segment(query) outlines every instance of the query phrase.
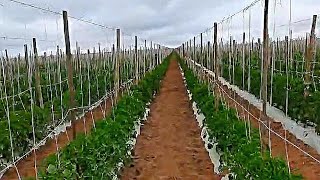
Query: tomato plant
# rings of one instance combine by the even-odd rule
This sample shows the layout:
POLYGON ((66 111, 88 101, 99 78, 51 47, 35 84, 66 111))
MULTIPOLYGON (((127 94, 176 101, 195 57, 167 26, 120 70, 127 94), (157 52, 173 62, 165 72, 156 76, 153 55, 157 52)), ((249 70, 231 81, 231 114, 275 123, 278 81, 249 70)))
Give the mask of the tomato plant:
POLYGON ((217 144, 218 151, 221 156, 222 165, 221 169, 229 170, 235 174, 235 179, 301 179, 302 177, 298 175, 289 174, 285 161, 282 159, 270 157, 269 152, 261 153, 260 139, 259 132, 256 128, 251 129, 251 135, 249 140, 246 134, 246 127, 245 122, 239 119, 236 115, 235 110, 226 107, 219 103, 219 111, 214 111, 214 102, 215 100, 212 92, 210 92, 207 84, 199 82, 197 78, 193 73, 186 65, 183 60, 179 60, 184 72, 188 88, 192 93, 192 99, 196 102, 201 111, 205 116, 205 124, 208 129, 209 137, 214 140, 217 144))
POLYGON ((128 143, 134 133, 134 125, 143 115, 145 111, 146 103, 152 99, 154 92, 159 90, 160 86, 160 81, 163 77, 169 64, 168 58, 153 71, 146 74, 144 78, 140 81, 138 85, 134 85, 129 92, 124 95, 110 114, 107 118, 96 123, 96 129, 86 136, 83 135, 77 136, 77 138, 59 152, 60 163, 58 162, 57 155, 52 155, 43 162, 44 169, 43 167, 39 173, 39 178, 44 179, 72 179, 76 178, 81 179, 90 179, 94 177, 96 179, 111 179, 114 175, 118 173, 118 164, 122 163, 126 164, 130 161, 130 157, 128 153, 131 147, 128 143))

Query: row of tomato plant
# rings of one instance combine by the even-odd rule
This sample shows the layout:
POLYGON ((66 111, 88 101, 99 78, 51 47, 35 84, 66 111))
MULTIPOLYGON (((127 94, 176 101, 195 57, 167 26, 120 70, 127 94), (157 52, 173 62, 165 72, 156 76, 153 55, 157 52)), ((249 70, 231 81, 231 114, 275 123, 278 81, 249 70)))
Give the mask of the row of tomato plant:
POLYGON ((188 88, 192 93, 192 98, 197 104, 200 110, 205 116, 205 125, 207 126, 210 139, 217 144, 217 149, 221 157, 220 161, 222 162, 221 170, 226 170, 234 173, 234 179, 301 179, 301 176, 290 174, 284 160, 274 157, 270 157, 268 152, 261 153, 261 148, 260 143, 259 132, 256 128, 252 128, 250 138, 247 137, 246 132, 246 127, 245 122, 239 119, 236 115, 235 110, 228 108, 219 102, 219 110, 215 111, 214 105, 215 97, 206 83, 200 82, 194 74, 191 69, 188 68, 183 59, 179 61, 184 72, 188 88))
POLYGON ((89 135, 79 134, 76 139, 71 142, 56 154, 51 155, 44 160, 40 168, 39 178, 44 179, 112 179, 117 174, 119 162, 125 164, 130 161, 130 157, 129 152, 132 147, 128 142, 135 137, 135 131, 134 127, 136 122, 141 118, 145 111, 146 104, 153 98, 153 94, 160 89, 160 82, 166 72, 169 62, 169 57, 164 60, 162 64, 156 67, 152 72, 146 73, 144 78, 136 85, 132 86, 130 91, 123 95, 108 117, 100 121, 96 122, 96 128, 89 135))
MULTIPOLYGON (((69 94, 67 81, 57 83, 60 75, 62 80, 66 79, 67 73, 65 67, 60 72, 56 70, 48 70, 47 67, 40 67, 40 78, 44 106, 42 108, 37 100, 37 96, 33 87, 32 94, 28 91, 28 76, 23 76, 19 77, 19 86, 18 79, 12 79, 12 82, 5 82, 7 87, 7 95, 12 97, 8 98, 8 103, 5 98, 1 98, 0 103, 0 132, 0 170, 6 167, 12 160, 22 156, 33 147, 32 114, 33 116, 36 142, 39 142, 53 131, 55 127, 61 123, 66 122, 63 118, 69 108, 69 94), (8 104, 9 116, 12 136, 14 157, 12 157, 8 124, 7 105, 8 104), (16 95, 18 88, 26 92, 16 95), (34 103, 31 107, 31 95, 32 95, 34 103), (49 73, 51 73, 49 78, 49 73)), ((81 72, 78 71, 74 77, 74 85, 76 93, 76 106, 78 107, 91 105, 96 102, 108 92, 112 90, 114 86, 113 80, 112 65, 111 61, 107 65, 95 68, 91 66, 83 67, 81 72)), ((133 77, 134 69, 129 67, 132 62, 124 61, 125 68, 121 72, 121 81, 126 82, 133 77)), ((79 115, 84 112, 81 108, 75 112, 79 115)), ((33 76, 31 86, 35 87, 35 80, 33 76)), ((2 86, 1 93, 4 90, 2 86)))
MULTIPOLYGON (((316 132, 320 134, 320 116, 318 116, 318 112, 320 112, 320 92, 318 91, 320 88, 320 83, 318 78, 314 78, 314 82, 310 87, 311 94, 304 98, 304 91, 305 87, 303 74, 295 72, 298 70, 302 69, 301 64, 290 66, 288 64, 288 77, 285 71, 285 62, 275 61, 275 69, 282 69, 283 73, 275 71, 271 78, 271 66, 268 75, 268 100, 270 99, 271 89, 272 91, 272 106, 276 107, 286 113, 286 108, 287 88, 288 90, 288 100, 287 115, 296 121, 305 124, 303 125, 315 126, 316 132), (287 84, 287 78, 288 80, 288 87, 287 84)), ((258 64, 261 60, 257 52, 252 52, 251 65, 246 64, 244 71, 244 73, 240 62, 235 62, 234 67, 234 75, 233 72, 233 67, 228 64, 228 54, 224 55, 222 60, 223 64, 223 71, 222 76, 231 83, 238 86, 240 89, 248 91, 260 99, 261 81, 261 70, 258 64), (248 78, 250 78, 250 87, 248 90, 248 78), (250 77, 248 77, 249 71, 248 73, 250 67, 250 77)), ((294 57, 297 58, 294 62, 298 62, 302 61, 301 53, 297 52, 294 57)), ((314 69, 315 75, 318 74, 319 68, 316 64, 314 69)))

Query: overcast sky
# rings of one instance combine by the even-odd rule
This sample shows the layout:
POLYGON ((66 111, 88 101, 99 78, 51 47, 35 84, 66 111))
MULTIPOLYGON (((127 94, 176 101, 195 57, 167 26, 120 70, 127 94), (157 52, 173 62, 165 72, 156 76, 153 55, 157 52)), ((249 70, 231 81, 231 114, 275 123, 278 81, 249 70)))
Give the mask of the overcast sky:
MULTIPOLYGON (((107 26, 121 28, 122 31, 130 35, 137 35, 142 38, 150 40, 169 47, 175 47, 203 31, 207 28, 212 26, 214 21, 220 22, 223 18, 240 10, 247 5, 249 5, 253 0, 184 0, 89 0, 18 0, 60 12, 67 9, 69 15, 93 21, 107 26)), ((27 7, 14 3, 9 0, 0 0, 0 36, 15 37, 25 38, 25 40, 0 39, 0 49, 2 50, 6 48, 13 51, 17 49, 22 49, 24 43, 30 43, 31 37, 37 37, 40 50, 53 49, 57 43, 63 46, 63 39, 62 20, 60 16, 27 7)), ((114 31, 91 25, 70 19, 71 40, 74 47, 76 40, 84 48, 95 46, 99 43, 109 46, 114 42, 114 31)), ((309 18, 314 14, 320 14, 320 4, 319 0, 292 0, 292 21, 309 18)), ((270 15, 270 33, 272 34, 273 19, 278 25, 289 22, 289 0, 277 0, 276 18, 274 18, 273 8, 274 0, 271 0, 270 15)), ((223 23, 225 35, 227 32, 227 26, 231 27, 230 34, 234 33, 236 37, 241 34, 243 30, 248 31, 248 23, 249 11, 236 15, 231 21, 223 23)), ((263 4, 260 2, 251 9, 252 20, 251 29, 253 36, 261 36, 263 4)), ((294 32, 302 32, 309 31, 311 25, 310 20, 294 25, 294 32)), ((127 37, 123 38, 124 46, 132 45, 133 38, 127 37)), ((277 27, 277 35, 287 31, 287 27, 277 27)), ((209 33, 205 35, 208 40, 213 36, 209 33)), ((138 44, 143 45, 142 40, 138 44)))

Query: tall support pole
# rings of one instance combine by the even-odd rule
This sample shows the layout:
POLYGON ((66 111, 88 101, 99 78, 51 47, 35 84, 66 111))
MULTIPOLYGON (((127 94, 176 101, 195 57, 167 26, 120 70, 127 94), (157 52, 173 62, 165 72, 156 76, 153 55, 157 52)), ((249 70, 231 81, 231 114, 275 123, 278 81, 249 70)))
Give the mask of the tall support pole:
POLYGON ((37 47, 36 38, 33 38, 33 47, 34 55, 35 71, 35 82, 36 90, 39 106, 42 108, 44 108, 42 93, 41 85, 40 80, 40 70, 39 65, 40 67, 39 60, 37 51, 37 47))
MULTIPOLYGON (((261 120, 270 127, 270 122, 268 117, 267 119, 267 84, 268 76, 269 56, 269 47, 268 26, 268 18, 269 0, 265 0, 264 15, 264 20, 263 41, 263 60, 261 64, 263 67, 262 73, 263 71, 262 78, 261 95, 263 103, 261 120)), ((268 143, 270 149, 271 142, 270 144, 270 130, 269 132, 265 127, 266 126, 262 126, 261 129, 261 137, 260 135, 261 141, 261 147, 262 152, 266 152, 267 146, 268 143), (269 140, 268 142, 267 137, 268 131, 269 133, 269 140)), ((260 124, 259 122, 259 126, 260 128, 260 124)))
POLYGON ((214 84, 216 92, 215 94, 216 98, 215 103, 215 110, 218 111, 219 109, 219 95, 218 78, 220 74, 220 64, 218 56, 218 52, 217 33, 217 24, 215 21, 214 26, 214 36, 213 45, 214 57, 213 55, 214 63, 214 74, 215 72, 214 83, 216 84, 214 84))
POLYGON ((116 29, 116 51, 115 68, 115 81, 114 79, 115 87, 115 98, 117 99, 119 91, 120 84, 119 86, 120 80, 120 29, 116 29))
POLYGON ((193 44, 194 44, 193 51, 193 60, 196 61, 196 37, 194 37, 193 44))
POLYGON ((143 69, 144 67, 144 74, 143 72, 144 76, 146 72, 146 68, 147 56, 147 42, 145 39, 144 48, 144 64, 143 69))
POLYGON ((190 48, 188 49, 190 49, 189 52, 189 58, 191 58, 192 48, 192 40, 190 38, 189 43, 190 48))
POLYGON ((211 47, 210 42, 209 40, 207 43, 207 50, 206 63, 206 67, 209 69, 211 69, 211 59, 210 61, 211 57, 211 53, 210 49, 211 51, 210 45, 211 47))
POLYGON ((288 95, 289 91, 288 93, 289 87, 289 57, 290 59, 289 54, 289 43, 288 36, 285 36, 285 63, 286 80, 286 95, 285 112, 286 117, 288 114, 288 95))
POLYGON ((157 65, 158 66, 160 64, 161 58, 160 59, 161 55, 160 57, 161 50, 161 46, 159 43, 158 48, 158 53, 156 54, 158 54, 157 58, 158 56, 157 65))
POLYGON ((242 52, 242 88, 245 89, 245 63, 246 65, 245 60, 245 46, 246 48, 245 41, 245 32, 243 33, 243 37, 242 52))
POLYGON ((305 85, 304 94, 304 98, 307 98, 310 94, 310 90, 309 92, 311 81, 311 75, 310 77, 311 71, 311 64, 313 57, 314 59, 315 49, 315 32, 317 16, 318 15, 314 15, 313 18, 311 30, 309 46, 308 46, 306 51, 305 66, 305 74, 304 81, 305 85))
POLYGON ((200 59, 199 60, 201 65, 204 65, 203 60, 203 35, 201 32, 200 37, 200 59))
POLYGON ((182 47, 182 57, 184 57, 185 53, 185 44, 183 42, 182 47))
POLYGON ((186 57, 189 51, 189 42, 187 40, 186 45, 186 57))
MULTIPOLYGON (((70 44, 69 30, 68 19, 67 11, 63 11, 63 15, 64 31, 65 42, 66 52, 66 63, 67 67, 68 85, 70 97, 69 100, 70 116, 70 120, 73 121, 75 120, 75 113, 74 109, 75 105, 75 92, 73 80, 73 75, 72 58, 70 44)), ((73 139, 77 138, 76 137, 76 132, 75 123, 72 123, 73 135, 73 139)))
POLYGON ((153 55, 153 43, 151 40, 150 45, 150 65, 148 70, 149 72, 152 68, 153 70, 153 60, 154 62, 153 55))
POLYGON ((27 70, 28 68, 28 49, 27 44, 24 44, 24 48, 25 56, 24 57, 26 65, 27 66, 25 66, 27 70))
POLYGON ((233 83, 232 80, 231 72, 232 68, 232 57, 233 51, 232 40, 232 36, 230 36, 229 45, 229 56, 228 71, 228 78, 229 82, 233 83))
POLYGON ((267 86, 268 74, 269 56, 269 46, 268 27, 268 16, 269 4, 269 0, 265 0, 264 15, 264 22, 263 41, 263 72, 262 87, 262 91, 263 109, 263 115, 266 116, 266 115, 267 109, 266 111, 267 103, 267 86))
POLYGON ((135 51, 134 49, 135 53, 135 64, 136 70, 135 68, 136 71, 135 72, 136 84, 138 82, 139 78, 139 64, 138 53, 137 36, 135 36, 135 51))

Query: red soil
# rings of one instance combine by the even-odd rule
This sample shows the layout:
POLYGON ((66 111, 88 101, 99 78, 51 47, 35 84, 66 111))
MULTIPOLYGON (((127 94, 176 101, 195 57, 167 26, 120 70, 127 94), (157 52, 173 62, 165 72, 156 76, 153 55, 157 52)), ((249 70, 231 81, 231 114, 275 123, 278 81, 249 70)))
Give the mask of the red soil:
MULTIPOLYGON (((93 120, 97 121, 103 119, 103 108, 107 115, 112 109, 112 102, 111 98, 107 99, 107 100, 91 111, 86 113, 84 117, 80 119, 74 122, 77 133, 84 133, 85 131, 89 134, 93 126, 93 120), (84 119, 85 117, 85 127, 84 124, 84 119)), ((24 159, 23 159, 17 164, 17 168, 21 177, 36 177, 36 172, 34 166, 35 157, 34 153, 32 153, 24 159)), ((57 148, 56 144, 55 139, 49 139, 46 144, 42 146, 36 151, 37 167, 39 170, 41 164, 46 157, 57 152, 57 148)), ((64 147, 73 139, 72 134, 73 131, 72 126, 67 128, 67 131, 64 133, 60 133, 57 137, 57 144, 60 149, 64 147)), ((12 167, 3 175, 2 180, 14 180, 19 179, 15 168, 12 167)))
POLYGON ((195 119, 191 105, 187 95, 186 88, 183 82, 182 76, 179 70, 177 61, 172 60, 162 84, 161 90, 150 107, 151 113, 142 129, 141 134, 137 140, 134 156, 133 163, 124 169, 121 179, 126 180, 139 179, 143 180, 158 179, 179 179, 202 180, 219 179, 221 178, 213 173, 213 165, 210 160, 200 136, 200 130, 195 119))
MULTIPOLYGON (((315 161, 310 157, 306 155, 295 147, 286 142, 282 139, 273 133, 271 131, 271 146, 272 156, 280 157, 286 160, 286 150, 285 148, 287 143, 288 157, 291 171, 296 174, 301 174, 304 179, 313 180, 320 180, 320 164, 315 161)), ((246 100, 241 97, 235 92, 231 88, 229 90, 227 86, 223 86, 219 81, 219 85, 224 91, 219 90, 222 94, 223 99, 225 99, 228 106, 236 109, 240 118, 247 120, 249 116, 251 124, 256 128, 259 128, 259 122, 256 118, 260 119, 260 116, 262 113, 258 108, 251 104, 246 100), (228 95, 231 97, 233 98, 229 98, 228 95), (250 114, 247 112, 249 110, 250 114)), ((271 129, 284 138, 286 132, 287 139, 294 144, 314 157, 320 160, 320 155, 314 149, 295 137, 295 136, 288 131, 285 131, 282 126, 280 122, 275 122, 273 118, 267 117, 267 118, 271 123, 271 129)), ((268 133, 263 137, 263 141, 266 146, 268 143, 268 133)), ((263 126, 260 124, 261 128, 263 126)))

